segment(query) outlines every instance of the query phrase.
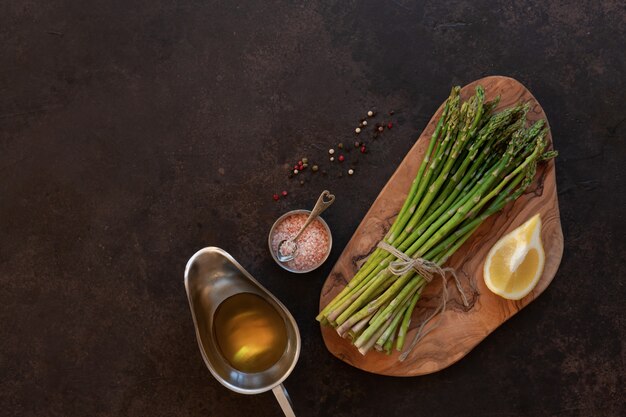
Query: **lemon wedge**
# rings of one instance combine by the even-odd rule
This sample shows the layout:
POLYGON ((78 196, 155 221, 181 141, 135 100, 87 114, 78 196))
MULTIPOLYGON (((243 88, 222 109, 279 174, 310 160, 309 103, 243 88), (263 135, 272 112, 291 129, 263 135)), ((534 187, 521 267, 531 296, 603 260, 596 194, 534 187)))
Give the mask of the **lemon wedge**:
POLYGON ((518 300, 529 294, 537 284, 543 272, 545 255, 541 240, 541 219, 539 213, 520 226, 500 239, 490 250, 484 264, 484 280, 487 287, 494 293, 504 298, 512 300, 518 300))

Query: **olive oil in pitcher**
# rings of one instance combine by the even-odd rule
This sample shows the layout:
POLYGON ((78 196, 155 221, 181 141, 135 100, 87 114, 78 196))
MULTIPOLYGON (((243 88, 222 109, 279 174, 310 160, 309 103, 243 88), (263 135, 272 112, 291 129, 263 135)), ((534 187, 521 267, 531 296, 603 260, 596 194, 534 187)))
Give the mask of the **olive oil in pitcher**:
POLYGON ((261 372, 271 367, 281 358, 287 347, 288 340, 285 322, 273 306, 260 296, 252 293, 239 293, 224 300, 217 308, 214 315, 214 336, 220 351, 229 364, 241 372, 252 373, 261 372))

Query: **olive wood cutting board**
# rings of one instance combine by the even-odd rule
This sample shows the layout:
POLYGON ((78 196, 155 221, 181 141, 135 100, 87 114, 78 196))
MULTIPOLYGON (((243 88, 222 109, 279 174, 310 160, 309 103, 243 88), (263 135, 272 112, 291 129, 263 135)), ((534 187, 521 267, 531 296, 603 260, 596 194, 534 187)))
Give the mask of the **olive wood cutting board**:
MULTIPOLYGON (((448 283, 448 290, 452 297, 438 327, 421 340, 403 362, 398 361, 399 353, 394 349, 390 356, 372 349, 364 356, 347 340, 340 337, 332 327, 322 326, 322 335, 327 349, 339 359, 353 366, 372 373, 396 376, 414 376, 432 373, 447 367, 461 359, 495 329, 539 296, 553 280, 562 257, 563 241, 557 196, 554 159, 539 164, 534 182, 520 198, 486 220, 472 236, 445 264, 458 270, 460 280, 475 284, 464 285, 470 304, 469 309, 461 302, 452 279, 448 283), (518 301, 506 300, 490 292, 483 281, 483 263, 488 252, 498 239, 523 223, 539 211, 542 219, 541 235, 546 255, 544 271, 535 289, 526 297, 518 301)), ((320 298, 320 309, 330 302, 348 282, 368 255, 387 232, 404 202, 411 184, 417 173, 430 139, 443 108, 442 104, 372 205, 339 258, 323 286, 320 298)), ((487 101, 501 95, 498 109, 509 107, 521 101, 531 103, 531 108, 527 116, 530 122, 547 118, 540 104, 522 84, 511 78, 500 76, 488 76, 462 87, 461 98, 466 99, 474 93, 477 85, 483 85, 487 101)), ((427 286, 416 306, 405 347, 411 342, 421 320, 438 306, 442 282, 436 280, 427 286)), ((552 145, 552 136, 548 134, 548 142, 552 145)))

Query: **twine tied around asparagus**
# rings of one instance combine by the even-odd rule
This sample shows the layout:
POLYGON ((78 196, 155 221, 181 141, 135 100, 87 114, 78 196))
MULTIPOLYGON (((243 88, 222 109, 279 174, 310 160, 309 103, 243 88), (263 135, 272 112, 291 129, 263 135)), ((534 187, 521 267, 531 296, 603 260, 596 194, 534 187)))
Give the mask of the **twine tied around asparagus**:
POLYGON ((456 272, 453 268, 449 267, 443 268, 436 263, 422 258, 413 258, 384 241, 380 241, 377 246, 395 256, 398 260, 390 262, 388 269, 391 273, 397 276, 401 276, 413 269, 429 283, 433 280, 436 275, 440 276, 442 280, 442 288, 440 304, 430 316, 422 322, 415 336, 407 349, 400 355, 399 360, 404 361, 415 345, 429 333, 439 326, 448 300, 447 279, 446 275, 449 274, 453 277, 458 291, 461 296, 464 306, 469 308, 469 303, 456 272), (425 330, 425 326, 439 313, 438 321, 425 330))

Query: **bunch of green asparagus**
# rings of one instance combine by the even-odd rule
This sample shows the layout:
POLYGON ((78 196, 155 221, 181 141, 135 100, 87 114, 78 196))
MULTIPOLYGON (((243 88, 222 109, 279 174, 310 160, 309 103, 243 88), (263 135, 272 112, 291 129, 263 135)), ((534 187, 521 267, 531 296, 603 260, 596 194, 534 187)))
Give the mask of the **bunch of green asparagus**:
MULTIPOLYGON (((545 121, 540 120, 529 126, 526 119, 529 105, 523 103, 496 113, 499 98, 486 102, 483 87, 478 86, 474 95, 462 103, 459 86, 453 88, 430 140, 426 153, 403 206, 383 241, 412 258, 418 258, 441 265, 467 240, 486 218, 520 196, 533 180, 538 162, 555 157, 557 152, 547 150, 545 121)), ((391 354, 394 344, 398 351, 405 350, 401 359, 414 347, 417 337, 404 349, 413 311, 428 280, 413 270, 397 275, 389 265, 398 259, 386 250, 377 247, 348 284, 317 316, 317 320, 336 329, 342 337, 348 337, 361 353, 365 355, 372 347, 391 354)))

